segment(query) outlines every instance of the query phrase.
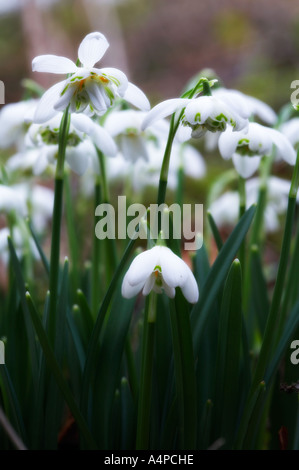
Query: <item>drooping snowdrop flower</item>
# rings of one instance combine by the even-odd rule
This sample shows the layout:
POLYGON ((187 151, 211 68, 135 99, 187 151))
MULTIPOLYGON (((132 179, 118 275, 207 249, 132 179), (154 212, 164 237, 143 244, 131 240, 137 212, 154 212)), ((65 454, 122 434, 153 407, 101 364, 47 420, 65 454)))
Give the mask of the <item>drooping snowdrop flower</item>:
POLYGON ((117 98, 123 98, 140 109, 147 110, 150 108, 149 102, 143 92, 137 87, 129 82, 125 74, 116 68, 102 68, 100 69, 93 67, 103 56, 110 45, 104 35, 98 32, 94 32, 87 35, 80 44, 78 51, 78 57, 82 65, 79 67, 72 61, 68 58, 54 55, 45 55, 39 56, 33 59, 32 66, 33 71, 53 73, 56 74, 70 74, 68 78, 52 86, 43 96, 40 101, 34 116, 34 122, 41 123, 50 119, 59 111, 63 111, 70 104, 70 112, 81 112, 87 108, 93 114, 103 115, 107 110, 114 103, 117 98))
POLYGON ((126 298, 132 298, 141 291, 144 296, 148 295, 152 290, 159 294, 163 292, 170 298, 174 298, 175 294, 175 288, 180 287, 185 298, 191 303, 196 303, 199 295, 197 283, 192 272, 185 262, 171 251, 169 248, 162 246, 155 246, 155 247, 140 254, 134 259, 124 277, 122 285, 122 295, 126 298))
POLYGON ((238 172, 243 178, 247 178, 253 175, 259 166, 261 157, 270 154, 272 150, 272 146, 275 144, 278 156, 291 165, 294 165, 296 160, 296 153, 292 145, 285 135, 278 131, 261 125, 257 123, 250 122, 247 131, 232 132, 230 128, 220 136, 218 144, 220 153, 225 160, 232 158, 235 167, 238 172))
POLYGON ((145 112, 133 110, 120 110, 109 113, 104 123, 104 127, 115 140, 118 146, 120 152, 127 161, 135 162, 140 158, 149 161, 149 151, 147 145, 149 141, 154 142, 158 147, 160 144, 160 140, 163 139, 163 145, 167 138, 169 129, 169 125, 166 121, 161 120, 144 130, 141 129, 142 123, 146 116, 145 112))
POLYGON ((233 130, 237 131, 246 128, 248 124, 248 120, 236 112, 234 108, 230 107, 223 101, 213 96, 202 96, 192 99, 186 99, 182 98, 166 100, 153 108, 147 115, 141 127, 144 129, 155 121, 166 117, 177 111, 181 110, 185 108, 184 114, 182 118, 182 124, 189 129, 189 135, 184 135, 184 140, 191 137, 198 138, 202 136, 208 131, 214 132, 219 131, 224 131, 229 124, 233 130))
POLYGON ((19 150, 23 145, 23 141, 28 127, 27 120, 31 115, 33 110, 37 104, 37 100, 29 100, 27 101, 22 101, 15 103, 8 104, 3 107, 0 112, 0 148, 7 148, 15 144, 19 150))
POLYGON ((6 185, 0 184, 0 212, 5 212, 3 213, 9 214, 12 210, 22 217, 24 217, 26 213, 26 204, 22 194, 14 188, 6 185))
MULTIPOLYGON (((117 152, 117 148, 115 142, 106 130, 87 116, 83 114, 72 114, 66 149, 66 160, 72 170, 80 175, 84 173, 89 165, 94 165, 97 169, 97 156, 94 144, 107 156, 115 156, 117 152)), ((55 163, 58 150, 59 133, 59 129, 62 113, 60 113, 43 124, 32 124, 29 129, 26 137, 27 149, 34 165, 33 172, 37 174, 44 170, 49 163, 55 163), (38 158, 37 151, 40 151, 40 161, 38 158)), ((8 163, 8 167, 16 166, 18 162, 22 163, 21 157, 14 156, 8 163)))

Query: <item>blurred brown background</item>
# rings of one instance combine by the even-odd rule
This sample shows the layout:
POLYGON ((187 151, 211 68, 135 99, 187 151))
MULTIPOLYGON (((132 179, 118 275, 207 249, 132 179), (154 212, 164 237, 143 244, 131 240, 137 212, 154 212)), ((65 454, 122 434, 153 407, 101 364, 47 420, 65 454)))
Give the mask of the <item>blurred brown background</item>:
POLYGON ((129 0, 0 0, 0 78, 6 85, 6 103, 21 99, 23 91, 20 80, 29 76, 46 87, 59 80, 57 75, 31 73, 31 61, 34 56, 45 53, 65 55, 76 61, 78 44, 88 32, 97 30, 103 32, 110 43, 110 47, 99 66, 114 66, 126 72, 131 80, 147 93, 153 104, 167 98, 179 96, 187 81, 195 74, 206 67, 214 69, 228 88, 236 88, 260 98, 272 105, 276 110, 289 99, 291 81, 299 78, 299 1, 293 0, 129 0))

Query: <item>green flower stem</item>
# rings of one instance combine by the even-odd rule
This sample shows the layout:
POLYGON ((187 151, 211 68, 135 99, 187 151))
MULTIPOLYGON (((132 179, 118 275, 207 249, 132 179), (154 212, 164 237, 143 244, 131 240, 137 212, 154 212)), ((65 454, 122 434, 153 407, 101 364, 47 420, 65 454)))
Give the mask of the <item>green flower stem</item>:
POLYGON ((76 226, 74 218, 74 214, 72 200, 70 180, 70 177, 68 173, 65 173, 65 191, 66 213, 66 217, 69 245, 72 267, 71 275, 72 279, 72 284, 74 287, 74 293, 79 285, 79 269, 78 265, 79 259, 79 252, 77 239, 76 226))
POLYGON ((140 388, 139 392, 138 407, 137 429, 136 446, 137 450, 149 450, 150 422, 151 405, 152 385, 152 379, 153 363, 154 347, 155 325, 157 294, 151 292, 146 299, 145 311, 144 318, 142 355, 141 374, 140 388))
MULTIPOLYGON (((241 176, 239 176, 239 220, 243 216, 246 210, 246 180, 241 176)), ((245 272, 245 265, 246 247, 246 243, 245 238, 244 238, 239 251, 239 258, 241 265, 243 276, 245 272)))
POLYGON ((97 152, 99 161, 101 178, 103 197, 103 202, 108 204, 110 200, 109 191, 106 172, 105 158, 104 154, 96 147, 97 152))
MULTIPOLYGON (((101 248, 101 242, 94 233, 93 242, 92 269, 91 294, 91 306, 92 314, 96 317, 101 296, 101 288, 102 284, 100 281, 100 270, 101 248)), ((95 183, 94 198, 94 212, 97 206, 101 203, 101 184, 98 176, 95 183)))
POLYGON ((294 219, 296 204, 296 198, 299 182, 299 152, 298 152, 290 190, 288 206, 281 252, 276 282, 274 290, 273 297, 264 335, 261 349, 252 385, 252 391, 254 392, 260 381, 263 380, 268 361, 272 352, 272 348, 277 337, 277 333, 281 300, 287 268, 291 242, 294 219))
MULTIPOLYGON (((260 184, 256 212, 252 227, 252 232, 250 238, 250 247, 256 246, 260 252, 262 244, 264 218, 264 214, 266 205, 267 197, 267 190, 268 180, 275 156, 275 151, 270 156, 266 156, 262 159, 260 167, 260 174, 261 182, 260 184)), ((249 301, 251 286, 251 269, 250 271, 252 251, 250 248, 249 253, 248 265, 249 269, 243 270, 243 276, 244 280, 243 287, 244 291, 243 300, 245 314, 248 310, 249 306, 249 301)))
MULTIPOLYGON (((105 239, 106 247, 105 251, 106 257, 106 274, 108 282, 110 282, 112 278, 118 263, 118 259, 116 245, 116 240, 107 238, 105 239)), ((96 147, 99 160, 100 170, 100 174, 102 189, 102 195, 103 203, 110 203, 109 187, 108 186, 106 171, 105 157, 103 153, 96 147)))
POLYGON ((64 113, 61 121, 59 133, 59 138, 58 157, 56 169, 54 201, 51 245, 50 268, 50 279, 49 283, 50 287, 50 295, 49 314, 48 329, 50 344, 54 347, 55 337, 56 313, 57 303, 59 272, 60 239, 63 198, 64 168, 65 155, 70 122, 70 117, 68 107, 64 113))

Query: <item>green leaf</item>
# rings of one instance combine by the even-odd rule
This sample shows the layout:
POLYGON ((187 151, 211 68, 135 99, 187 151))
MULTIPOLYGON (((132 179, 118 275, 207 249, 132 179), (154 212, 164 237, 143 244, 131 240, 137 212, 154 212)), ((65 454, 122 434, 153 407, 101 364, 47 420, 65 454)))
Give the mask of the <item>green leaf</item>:
POLYGON ((178 400, 179 409, 180 449, 196 449, 197 427, 197 416, 196 387, 195 368, 190 320, 189 305, 180 290, 177 290, 174 302, 171 302, 171 320, 173 343, 176 389, 178 400))
POLYGON ((120 291, 118 291, 103 333, 96 363, 95 383, 94 385, 92 418, 98 441, 99 447, 103 449, 111 448, 111 441, 109 442, 111 435, 111 418, 112 408, 115 391, 119 383, 120 364, 124 353, 126 339, 132 315, 132 311, 135 303, 135 299, 126 300, 122 298, 120 291))
POLYGON ((240 362, 242 331, 242 283, 241 268, 239 260, 235 260, 232 264, 225 284, 219 322, 217 361, 215 380, 215 396, 214 400, 218 433, 215 434, 224 438, 226 446, 229 448, 234 434, 238 411, 239 382, 240 362))
POLYGON ((200 298, 198 302, 193 308, 191 314, 191 322, 193 333, 194 350, 197 351, 201 340, 202 335, 215 301, 219 292, 222 287, 232 262, 251 224, 255 211, 255 206, 251 206, 242 217, 224 245, 223 246, 208 275, 200 293, 200 298))
POLYGON ((69 407, 70 410, 87 445, 91 449, 96 449, 97 447, 84 418, 80 412, 79 408, 72 394, 62 373, 49 342, 41 321, 28 291, 26 294, 26 299, 33 324, 37 335, 44 353, 47 364, 51 371, 64 398, 69 407))
POLYGON ((207 215, 207 216, 210 226, 212 232, 218 249, 218 251, 220 251, 223 245, 223 241, 216 224, 212 215, 208 210, 207 215))

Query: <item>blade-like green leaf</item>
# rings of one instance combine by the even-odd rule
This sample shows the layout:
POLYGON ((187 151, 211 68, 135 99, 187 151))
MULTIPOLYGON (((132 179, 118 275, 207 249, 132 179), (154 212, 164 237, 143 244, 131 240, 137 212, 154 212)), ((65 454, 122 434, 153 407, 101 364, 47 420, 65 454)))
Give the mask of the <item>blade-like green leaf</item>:
POLYGON ((45 358, 48 365, 66 402, 68 405, 73 416, 76 421, 84 439, 87 445, 91 449, 96 449, 97 447, 93 437, 91 434, 86 422, 80 411, 78 406, 74 399, 74 398, 61 371, 54 354, 38 314, 32 301, 30 294, 27 291, 26 295, 26 299, 33 324, 37 335, 44 353, 45 358))
POLYGON ((223 284, 233 259, 237 252, 251 224, 255 211, 255 206, 251 206, 242 217, 226 242, 223 246, 207 277, 204 285, 201 290, 199 302, 193 307, 191 314, 191 321, 193 333, 193 338, 195 353, 198 349, 199 343, 216 298, 223 284))

